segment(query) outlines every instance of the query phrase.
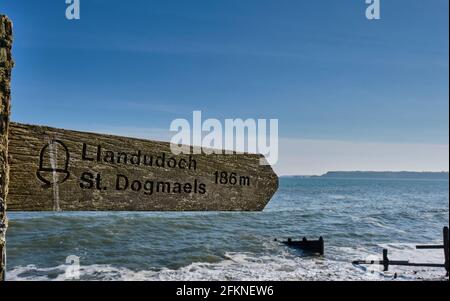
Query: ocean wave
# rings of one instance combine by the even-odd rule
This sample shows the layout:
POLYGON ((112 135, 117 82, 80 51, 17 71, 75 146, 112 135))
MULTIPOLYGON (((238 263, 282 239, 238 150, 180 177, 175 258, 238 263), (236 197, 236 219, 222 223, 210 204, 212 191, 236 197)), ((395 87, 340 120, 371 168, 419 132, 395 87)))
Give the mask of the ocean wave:
POLYGON ((8 280, 66 280, 65 273, 67 266, 59 266, 70 253, 81 257, 81 280, 391 280, 397 272, 397 279, 405 280, 428 279, 441 279, 444 269, 410 268, 392 267, 388 273, 383 273, 373 267, 355 266, 350 263, 354 260, 366 260, 369 256, 379 258, 386 246, 389 250, 389 258, 393 260, 409 260, 413 262, 443 262, 442 250, 428 250, 423 253, 415 249, 415 245, 392 243, 433 243, 442 244, 442 225, 448 225, 448 183, 435 182, 353 181, 290 179, 280 181, 280 189, 264 211, 256 213, 226 212, 76 212, 54 213, 9 213, 8 248, 8 280), (304 255, 273 241, 274 238, 285 239, 289 237, 300 239, 304 236, 314 239, 322 235, 326 242, 326 258, 298 257, 304 255))
MULTIPOLYGON (((216 263, 204 262, 197 262, 178 269, 162 268, 164 269, 134 270, 123 267, 119 267, 112 265, 92 265, 80 267, 80 280, 118 281, 297 281, 305 280, 312 281, 355 280, 359 281, 366 280, 375 281, 396 280, 413 280, 424 279, 443 280, 443 269, 417 268, 413 270, 405 268, 386 272, 361 266, 356 266, 347 261, 329 259, 313 257, 299 257, 289 253, 274 255, 257 255, 250 253, 227 253, 222 261, 216 263)), ((68 266, 64 265, 48 268, 44 268, 33 265, 15 267, 7 272, 7 280, 14 281, 20 280, 31 281, 60 281, 71 280, 66 277, 66 270, 68 266)), ((412 245, 396 244, 389 244, 388 247, 393 250, 391 254, 395 257, 401 255, 405 258, 422 259, 421 255, 413 255, 412 245)), ((356 258, 370 254, 365 249, 342 248, 341 251, 356 258)), ((431 260, 438 260, 438 254, 431 255, 431 260)), ((430 259, 430 253, 425 256, 430 259)))

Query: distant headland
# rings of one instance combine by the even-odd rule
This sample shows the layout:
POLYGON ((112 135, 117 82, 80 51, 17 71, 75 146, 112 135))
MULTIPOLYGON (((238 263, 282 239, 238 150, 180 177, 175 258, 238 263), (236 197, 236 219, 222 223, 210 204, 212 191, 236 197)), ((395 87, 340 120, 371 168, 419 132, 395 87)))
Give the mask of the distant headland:
POLYGON ((449 172, 420 172, 400 171, 402 172, 384 171, 381 172, 377 171, 331 171, 319 176, 297 176, 297 177, 320 178, 324 178, 359 179, 416 179, 439 180, 449 180, 449 172))

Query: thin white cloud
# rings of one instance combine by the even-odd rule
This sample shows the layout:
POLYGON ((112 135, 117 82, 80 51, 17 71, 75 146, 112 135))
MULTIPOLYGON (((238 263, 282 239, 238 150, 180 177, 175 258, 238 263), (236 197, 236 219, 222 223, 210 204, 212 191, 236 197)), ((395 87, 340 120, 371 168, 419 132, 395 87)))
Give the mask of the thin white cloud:
MULTIPOLYGON (((273 166, 278 175, 319 175, 331 171, 353 171, 357 170, 370 171, 449 171, 449 144, 411 144, 343 141, 335 140, 322 140, 287 138, 279 138, 279 162, 273 166)), ((170 141, 172 134, 168 129, 155 128, 99 126, 88 130, 100 133, 163 141, 170 141)))
POLYGON ((354 142, 326 140, 291 139, 280 138, 279 162, 273 167, 279 175, 317 175, 322 174, 328 171, 352 171, 356 170, 385 171, 448 171, 449 163, 449 144, 406 144, 384 143, 354 142))
POLYGON ((76 130, 96 133, 121 136, 135 138, 153 140, 170 142, 171 133, 168 129, 156 128, 150 128, 136 127, 126 126, 128 127, 120 126, 98 125, 88 127, 77 127, 76 130))

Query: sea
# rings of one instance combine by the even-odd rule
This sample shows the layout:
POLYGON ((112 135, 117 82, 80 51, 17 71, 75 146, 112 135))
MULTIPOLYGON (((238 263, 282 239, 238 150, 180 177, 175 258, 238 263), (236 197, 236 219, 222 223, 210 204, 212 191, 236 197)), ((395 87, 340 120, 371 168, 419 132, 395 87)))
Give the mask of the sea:
POLYGON ((281 177, 279 189, 263 212, 219 212, 197 213, 91 212, 9 213, 9 228, 7 234, 7 280, 104 280, 108 281, 223 280, 278 280, 299 281, 367 280, 374 281, 409 280, 446 280, 444 268, 401 267, 392 266, 385 272, 378 266, 352 264, 354 260, 380 260, 383 248, 388 248, 389 260, 407 260, 411 262, 444 263, 443 250, 416 250, 417 244, 442 244, 442 228, 449 225, 449 180, 385 179, 349 179, 310 177, 281 177), (315 256, 286 246, 279 242, 286 239, 318 239, 321 235, 325 242, 325 256, 315 256))

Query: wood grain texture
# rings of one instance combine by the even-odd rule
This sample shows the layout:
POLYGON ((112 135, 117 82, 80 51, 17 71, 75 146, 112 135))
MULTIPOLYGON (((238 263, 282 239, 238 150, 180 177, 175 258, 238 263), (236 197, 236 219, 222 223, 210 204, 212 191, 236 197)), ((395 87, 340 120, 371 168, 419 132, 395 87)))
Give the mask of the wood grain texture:
POLYGON ((6 232, 7 228, 6 205, 8 190, 9 176, 8 153, 8 134, 10 115, 10 91, 11 71, 14 65, 11 53, 11 48, 13 39, 12 34, 12 22, 5 16, 0 14, 0 279, 2 282, 5 278, 6 254, 6 232))
POLYGON ((278 188, 278 178, 270 166, 260 165, 261 155, 249 154, 172 155, 169 143, 106 135, 79 132, 46 127, 11 123, 9 135, 10 139, 9 150, 11 164, 8 209, 14 211, 50 211, 54 210, 73 211, 260 211, 264 208, 278 188), (226 173, 227 184, 220 184, 221 176, 226 173), (128 180, 128 188, 126 184, 125 176, 128 180))

